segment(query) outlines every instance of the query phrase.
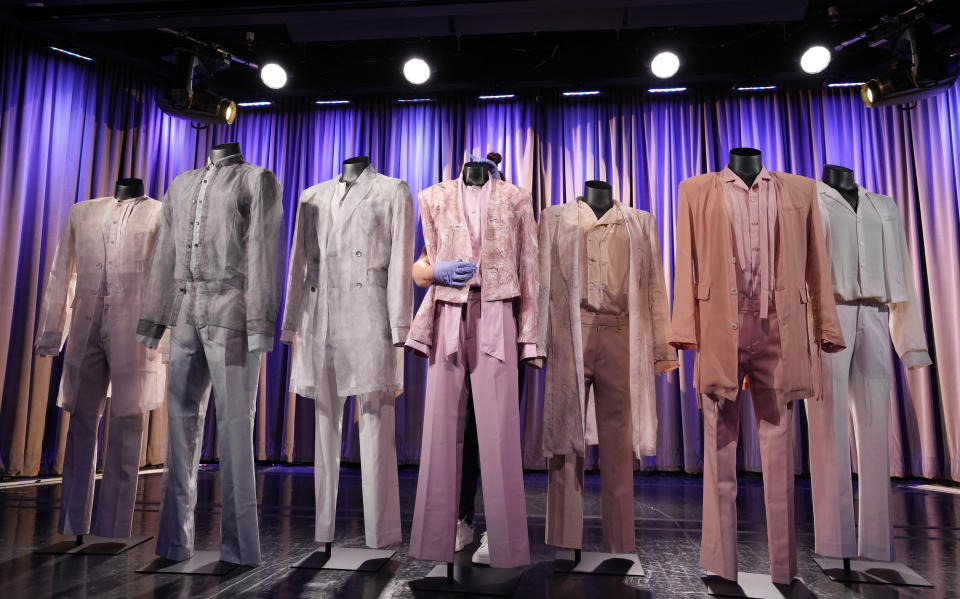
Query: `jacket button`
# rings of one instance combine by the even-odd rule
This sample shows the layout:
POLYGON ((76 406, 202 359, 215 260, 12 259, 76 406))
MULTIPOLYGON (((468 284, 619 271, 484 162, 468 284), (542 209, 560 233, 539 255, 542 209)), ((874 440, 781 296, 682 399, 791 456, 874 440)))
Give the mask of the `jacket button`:
POLYGON ((185 288, 180 288, 180 293, 185 293, 185 288))
POLYGON ((363 286, 361 282, 357 282, 356 285, 357 288, 361 288, 363 286))
POLYGON ((731 327, 733 330, 737 330, 738 329, 738 325, 737 323, 733 323, 732 322, 731 327))
POLYGON ((315 286, 311 286, 311 292, 315 292, 316 291, 316 287, 315 286))
POLYGON ((731 263, 736 263, 736 257, 731 257, 731 263))
POLYGON ((731 288, 730 290, 730 294, 732 295, 736 295, 737 293, 737 292, 736 288, 731 288))
POLYGON ((362 251, 358 250, 355 253, 356 256, 358 257, 362 256, 362 251))

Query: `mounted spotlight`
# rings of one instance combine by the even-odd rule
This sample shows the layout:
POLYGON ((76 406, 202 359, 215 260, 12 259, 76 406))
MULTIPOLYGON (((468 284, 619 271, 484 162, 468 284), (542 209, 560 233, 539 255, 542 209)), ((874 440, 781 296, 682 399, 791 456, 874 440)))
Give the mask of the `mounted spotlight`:
POLYGON ((808 48, 802 55, 800 61, 800 65, 803 71, 809 74, 816 74, 825 70, 831 61, 831 53, 829 49, 821 45, 815 45, 808 48))
POLYGON ((651 71, 657 78, 666 79, 672 77, 678 72, 680 64, 680 60, 677 54, 669 51, 665 51, 657 54, 653 59, 650 66, 651 71))
POLYGON ((424 83, 430 78, 431 72, 429 64, 424 60, 420 58, 411 58, 403 65, 403 74, 408 82, 415 85, 419 85, 424 83))
POLYGON ((272 89, 281 89, 287 84, 287 74, 284 68, 278 64, 272 62, 264 65, 260 68, 260 76, 263 83, 268 87, 272 89))
POLYGON ((861 97, 867 107, 886 105, 908 106, 916 101, 942 93, 952 86, 957 78, 957 65, 949 56, 937 51, 933 38, 933 33, 928 23, 922 22, 905 29, 892 45, 892 57, 889 72, 865 82, 861 88, 861 97))
POLYGON ((195 55, 181 55, 178 60, 180 66, 186 68, 186 80, 184 88, 172 88, 157 100, 158 107, 165 113, 172 116, 198 122, 205 122, 217 124, 233 124, 237 114, 237 106, 235 102, 195 84, 196 71, 198 67, 204 67, 205 72, 209 72, 202 60, 195 55))

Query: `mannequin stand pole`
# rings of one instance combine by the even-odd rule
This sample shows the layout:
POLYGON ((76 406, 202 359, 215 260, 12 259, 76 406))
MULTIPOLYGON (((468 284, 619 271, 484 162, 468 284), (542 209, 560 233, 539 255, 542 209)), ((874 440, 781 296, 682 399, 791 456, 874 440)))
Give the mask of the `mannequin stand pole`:
POLYGON ((792 599, 811 598, 815 596, 805 585, 801 579, 795 577, 790 584, 777 584, 772 582, 770 575, 766 574, 738 572, 737 581, 731 581, 716 575, 711 574, 701 578, 706 587, 708 594, 713 596, 734 597, 757 599, 792 599))
POLYGON ((77 535, 75 539, 59 542, 47 547, 36 550, 35 553, 40 554, 67 555, 118 555, 151 539, 153 536, 141 536, 118 538, 111 538, 92 535, 77 535))
POLYGON ((332 542, 325 542, 322 550, 315 551, 291 567, 301 569, 319 569, 373 572, 378 570, 389 561, 396 554, 396 550, 386 550, 363 548, 351 548, 333 547, 332 542))
POLYGON ((579 548, 572 551, 566 550, 557 552, 554 564, 554 572, 620 576, 644 576, 645 572, 636 554, 628 553, 582 552, 579 548))
POLYGON ((451 562, 435 566, 423 579, 411 580, 408 584, 415 591, 445 593, 456 593, 497 596, 511 596, 515 589, 523 572, 519 569, 459 566, 451 562))
POLYGON ((905 564, 897 562, 890 562, 863 560, 844 558, 815 557, 814 560, 827 576, 832 580, 840 582, 865 583, 888 585, 933 587, 934 585, 905 564))

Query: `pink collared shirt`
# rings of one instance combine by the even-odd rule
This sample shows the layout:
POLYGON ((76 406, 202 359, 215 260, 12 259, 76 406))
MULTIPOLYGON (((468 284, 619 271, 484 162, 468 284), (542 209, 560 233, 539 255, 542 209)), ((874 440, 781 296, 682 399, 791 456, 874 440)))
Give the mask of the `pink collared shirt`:
POLYGON ((458 182, 461 201, 472 246, 473 254, 469 259, 477 263, 474 277, 466 284, 471 287, 479 287, 482 283, 480 264, 482 252, 482 243, 483 227, 485 223, 493 189, 492 179, 488 179, 483 186, 465 185, 461 176, 458 182))
POLYGON ((731 223, 734 244, 738 289, 729 291, 747 299, 759 300, 760 318, 767 318, 774 283, 777 216, 776 189, 770 173, 763 167, 750 188, 728 166, 719 174, 724 198, 731 223))

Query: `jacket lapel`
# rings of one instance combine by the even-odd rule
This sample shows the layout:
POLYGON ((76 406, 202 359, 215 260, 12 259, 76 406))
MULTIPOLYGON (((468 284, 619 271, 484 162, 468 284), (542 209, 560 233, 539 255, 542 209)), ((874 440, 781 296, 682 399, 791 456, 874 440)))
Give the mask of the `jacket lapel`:
MULTIPOLYGON (((818 179, 817 184, 818 191, 820 195, 830 201, 838 203, 851 213, 856 214, 852 207, 837 191, 822 181, 818 179)), ((862 199, 864 195, 861 188, 859 195, 862 199)))
MULTIPOLYGON (((377 177, 377 173, 372 166, 368 166, 353 183, 348 188, 341 207, 341 222, 345 222, 351 218, 353 213, 357 207, 369 194, 377 177)), ((335 186, 339 180, 339 177, 333 180, 335 186)))

